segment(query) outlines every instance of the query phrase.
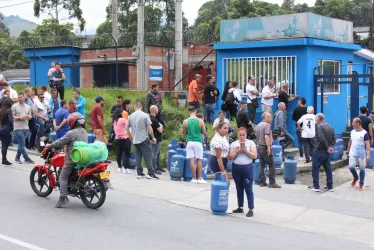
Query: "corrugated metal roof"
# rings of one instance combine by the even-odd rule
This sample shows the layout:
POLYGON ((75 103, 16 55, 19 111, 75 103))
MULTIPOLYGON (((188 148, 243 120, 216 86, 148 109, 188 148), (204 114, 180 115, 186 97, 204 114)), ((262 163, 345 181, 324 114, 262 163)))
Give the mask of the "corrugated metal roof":
POLYGON ((3 74, 5 78, 6 78, 9 80, 29 80, 30 78, 30 69, 10 69, 12 70, 7 70, 2 72, 1 74, 3 74))

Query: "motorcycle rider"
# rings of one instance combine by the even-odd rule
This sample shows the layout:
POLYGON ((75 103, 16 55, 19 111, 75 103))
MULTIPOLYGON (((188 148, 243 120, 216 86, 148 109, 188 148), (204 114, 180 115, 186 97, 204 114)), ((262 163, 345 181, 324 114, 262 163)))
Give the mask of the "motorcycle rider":
POLYGON ((55 207, 60 208, 69 202, 68 197, 67 199, 68 193, 68 181, 69 177, 73 170, 76 165, 72 160, 71 155, 73 147, 73 143, 77 141, 82 141, 88 143, 88 134, 84 128, 85 120, 84 116, 77 112, 73 112, 75 113, 70 114, 68 118, 68 122, 70 129, 65 136, 56 141, 51 144, 45 146, 50 149, 53 148, 61 148, 66 145, 67 147, 64 164, 59 178, 60 188, 60 197, 55 207))

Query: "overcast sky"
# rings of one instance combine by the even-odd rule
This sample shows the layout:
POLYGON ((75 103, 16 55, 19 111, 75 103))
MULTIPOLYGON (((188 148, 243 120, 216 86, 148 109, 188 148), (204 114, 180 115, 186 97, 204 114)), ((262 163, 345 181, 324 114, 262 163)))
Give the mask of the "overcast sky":
MULTIPOLYGON (((86 30, 90 34, 94 34, 96 29, 99 24, 105 21, 106 13, 105 9, 109 2, 109 0, 81 0, 81 7, 83 11, 83 15, 87 22, 86 30)), ((28 3, 11 7, 3 7, 5 6, 19 3, 28 2, 31 0, 0 0, 0 11, 6 16, 13 15, 17 15, 25 19, 32 21, 36 23, 41 23, 42 20, 48 16, 43 15, 38 19, 33 16, 33 3, 28 3)), ((210 0, 183 0, 183 10, 190 24, 193 24, 194 20, 196 19, 198 10, 204 3, 210 0)), ((309 5, 314 5, 315 0, 296 0, 296 3, 306 3, 309 5)), ((283 0, 268 0, 267 2, 282 4, 283 0)), ((65 15, 61 15, 62 17, 65 15)))

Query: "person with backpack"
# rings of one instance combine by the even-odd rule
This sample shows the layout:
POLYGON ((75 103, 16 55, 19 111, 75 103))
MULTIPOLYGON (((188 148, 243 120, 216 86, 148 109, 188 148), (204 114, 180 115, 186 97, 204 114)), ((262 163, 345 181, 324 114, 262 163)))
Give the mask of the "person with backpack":
POLYGON ((232 82, 233 87, 229 89, 226 96, 225 103, 227 106, 228 112, 230 113, 231 119, 235 118, 238 110, 238 104, 241 102, 242 98, 239 89, 237 89, 237 87, 238 83, 235 81, 232 82))
POLYGON ((221 98, 223 102, 221 106, 221 110, 225 112, 225 117, 228 119, 230 119, 230 113, 228 112, 228 108, 226 103, 225 102, 227 96, 228 90, 232 88, 232 83, 231 81, 227 81, 225 85, 225 87, 221 98))

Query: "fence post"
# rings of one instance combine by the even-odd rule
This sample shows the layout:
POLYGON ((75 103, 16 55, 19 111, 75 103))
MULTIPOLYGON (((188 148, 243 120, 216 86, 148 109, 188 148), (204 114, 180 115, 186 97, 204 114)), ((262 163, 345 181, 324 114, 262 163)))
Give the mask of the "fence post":
POLYGON ((36 86, 36 51, 35 44, 32 42, 33 41, 28 38, 30 37, 25 37, 26 39, 27 40, 32 44, 34 53, 34 60, 33 58, 34 64, 34 86, 36 86))
POLYGON ((114 35, 110 34, 111 37, 114 42, 115 46, 115 50, 116 64, 116 85, 117 89, 119 87, 119 83, 118 68, 118 44, 116 40, 113 36, 114 35))
POLYGON ((352 124, 352 120, 356 117, 358 117, 359 103, 359 77, 357 73, 358 72, 353 72, 352 76, 351 91, 351 107, 350 114, 351 122, 352 124))
POLYGON ((168 53, 167 51, 168 59, 167 57, 168 61, 167 64, 168 62, 168 88, 170 91, 171 85, 171 81, 170 66, 170 56, 171 42, 169 38, 168 40, 168 38, 164 32, 163 30, 162 32, 163 36, 164 36, 168 43, 168 53))

